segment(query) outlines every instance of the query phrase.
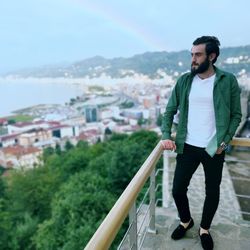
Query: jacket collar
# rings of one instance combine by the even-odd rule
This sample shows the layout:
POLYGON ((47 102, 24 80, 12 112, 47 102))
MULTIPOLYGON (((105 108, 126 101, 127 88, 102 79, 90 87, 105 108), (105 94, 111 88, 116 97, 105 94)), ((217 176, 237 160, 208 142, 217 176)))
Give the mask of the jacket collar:
POLYGON ((216 74, 216 78, 219 78, 225 75, 224 71, 221 70, 215 66, 214 65, 214 69, 216 74))
POLYGON ((219 79, 221 79, 224 75, 225 77, 225 75, 224 71, 221 70, 215 66, 214 66, 216 77, 215 79, 214 86, 217 85, 219 79))

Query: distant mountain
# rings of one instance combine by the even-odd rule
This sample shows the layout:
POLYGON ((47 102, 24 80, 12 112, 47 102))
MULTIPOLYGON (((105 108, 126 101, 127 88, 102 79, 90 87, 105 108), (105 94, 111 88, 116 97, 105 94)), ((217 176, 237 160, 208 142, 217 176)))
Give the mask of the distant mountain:
MULTIPOLYGON (((58 77, 75 78, 89 77, 90 78, 99 77, 104 74, 114 78, 122 78, 128 76, 132 76, 136 74, 141 74, 149 76, 151 78, 161 78, 164 74, 175 75, 188 71, 190 68, 190 53, 187 49, 183 51, 175 52, 148 52, 128 58, 122 58, 122 57, 110 59, 106 59, 100 56, 98 56, 80 61, 66 66, 49 66, 32 69, 28 69, 9 73, 8 75, 19 77, 36 77, 40 78, 49 77, 54 78, 58 77)), ((250 74, 250 45, 237 47, 223 48, 222 47, 220 56, 216 64, 223 69, 227 70, 237 75, 244 73, 250 74)))

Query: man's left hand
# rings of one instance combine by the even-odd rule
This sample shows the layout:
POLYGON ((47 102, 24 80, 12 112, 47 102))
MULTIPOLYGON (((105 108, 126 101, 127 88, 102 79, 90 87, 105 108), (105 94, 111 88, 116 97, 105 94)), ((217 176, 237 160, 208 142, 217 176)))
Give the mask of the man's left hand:
POLYGON ((220 147, 219 147, 216 152, 216 154, 221 154, 224 150, 220 147))

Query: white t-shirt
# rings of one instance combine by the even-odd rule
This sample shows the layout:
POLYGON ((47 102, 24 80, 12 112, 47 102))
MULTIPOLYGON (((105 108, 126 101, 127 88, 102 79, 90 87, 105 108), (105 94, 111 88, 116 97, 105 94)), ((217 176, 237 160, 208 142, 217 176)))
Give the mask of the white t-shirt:
POLYGON ((206 147, 216 132, 215 118, 213 98, 213 91, 215 76, 215 74, 210 77, 205 79, 201 79, 197 74, 193 80, 189 96, 188 118, 187 129, 187 136, 185 142, 191 145, 199 147, 206 147))

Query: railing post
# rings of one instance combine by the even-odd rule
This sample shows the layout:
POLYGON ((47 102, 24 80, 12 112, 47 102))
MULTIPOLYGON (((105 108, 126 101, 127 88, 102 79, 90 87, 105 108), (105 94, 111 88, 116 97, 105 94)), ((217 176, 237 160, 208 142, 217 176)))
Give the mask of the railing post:
POLYGON ((170 154, 169 152, 165 150, 163 153, 163 176, 162 191, 162 195, 163 207, 167 208, 169 206, 170 194, 169 189, 170 191, 169 177, 170 159, 170 154))
POLYGON ((129 223, 131 226, 129 234, 130 249, 135 250, 137 250, 137 218, 136 203, 134 202, 130 210, 129 215, 129 223))
POLYGON ((150 194, 149 211, 149 225, 148 232, 152 233, 156 233, 155 222, 155 199, 156 201, 155 194, 155 168, 154 168, 151 173, 150 178, 150 194))

